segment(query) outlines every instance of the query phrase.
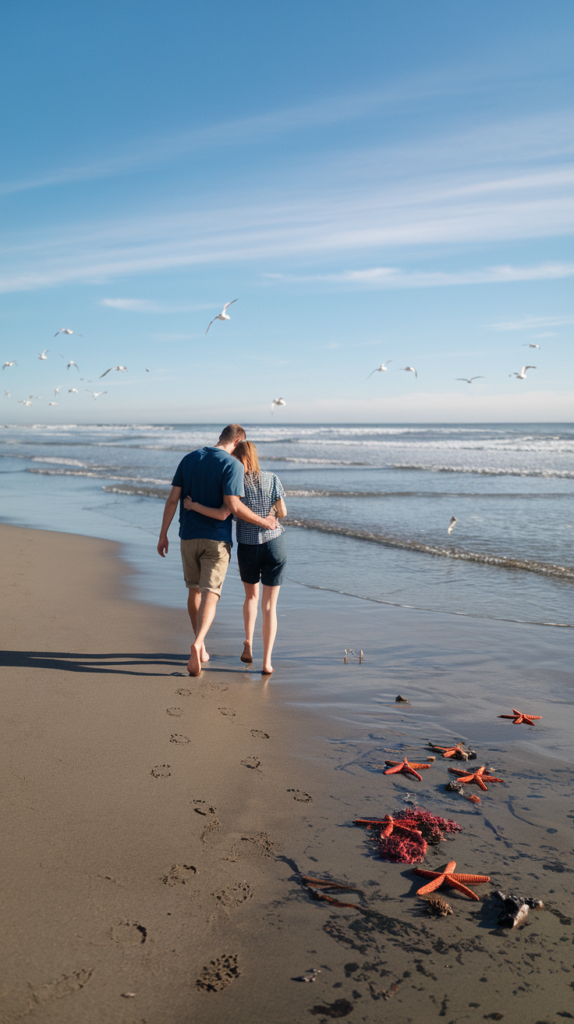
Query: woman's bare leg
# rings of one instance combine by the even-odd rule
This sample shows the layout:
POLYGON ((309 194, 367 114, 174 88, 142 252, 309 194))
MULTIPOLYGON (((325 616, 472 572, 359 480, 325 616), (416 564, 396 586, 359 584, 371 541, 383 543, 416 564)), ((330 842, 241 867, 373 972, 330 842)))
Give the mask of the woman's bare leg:
POLYGON ((241 659, 249 662, 253 660, 252 650, 253 638, 258 609, 259 595, 259 584, 250 584, 244 583, 245 595, 245 600, 243 606, 243 613, 246 641, 245 639, 244 650, 241 659))
POLYGON ((277 630, 277 618, 276 609, 280 586, 269 586, 263 585, 262 609, 263 617, 263 638, 264 650, 262 674, 270 674, 274 671, 271 662, 271 657, 276 636, 277 630))

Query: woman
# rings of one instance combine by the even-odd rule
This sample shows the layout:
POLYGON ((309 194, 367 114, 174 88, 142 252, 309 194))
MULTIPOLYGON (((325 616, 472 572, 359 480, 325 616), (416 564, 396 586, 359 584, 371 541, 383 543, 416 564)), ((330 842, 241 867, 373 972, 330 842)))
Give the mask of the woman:
MULTIPOLYGON (((267 531, 241 520, 236 520, 237 554, 241 579, 245 590, 243 613, 246 637, 241 660, 245 663, 251 664, 253 660, 252 645, 259 600, 259 587, 262 582, 263 643, 264 647, 262 675, 269 675, 273 673, 271 657, 277 630, 277 618, 276 609, 280 586, 284 578, 286 562, 286 547, 283 526, 267 531)), ((244 466, 245 476, 244 480, 245 496, 242 500, 250 509, 265 518, 273 511, 279 519, 287 515, 283 488, 276 474, 260 470, 257 449, 253 443, 244 440, 237 445, 233 454, 244 466)), ((187 496, 184 501, 185 508, 213 518, 225 519, 231 514, 225 503, 218 510, 201 505, 187 496)))

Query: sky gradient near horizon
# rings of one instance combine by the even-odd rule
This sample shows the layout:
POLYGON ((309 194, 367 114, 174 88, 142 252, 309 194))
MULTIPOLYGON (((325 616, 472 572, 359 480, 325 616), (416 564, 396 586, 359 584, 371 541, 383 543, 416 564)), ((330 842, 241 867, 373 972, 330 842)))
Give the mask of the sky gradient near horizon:
POLYGON ((574 420, 574 199, 573 7, 570 0, 483 3, 359 0, 353 5, 337 0, 198 5, 175 0, 87 4, 33 1, 7 9, 0 72, 8 100, 0 114, 4 144, 0 180, 4 230, 0 254, 1 362, 17 361, 0 372, 3 423, 136 422, 550 422, 574 420), (229 321, 206 325, 233 298, 229 321), (271 399, 282 396, 287 404, 271 416, 271 399), (512 375, 526 363, 535 367, 521 380, 512 375), (388 371, 368 375, 387 359, 388 371), (53 336, 63 326, 77 333, 53 336))

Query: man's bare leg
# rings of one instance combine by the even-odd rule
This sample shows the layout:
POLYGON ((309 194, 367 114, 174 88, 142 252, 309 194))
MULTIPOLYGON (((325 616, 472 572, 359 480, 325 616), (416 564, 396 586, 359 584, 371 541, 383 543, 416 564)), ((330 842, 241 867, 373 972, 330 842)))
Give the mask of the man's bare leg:
MULTIPOLYGON (((198 589, 188 589, 188 611, 195 637, 197 636, 198 628, 197 623, 201 597, 201 591, 198 589)), ((204 644, 201 654, 201 663, 207 663, 210 659, 204 644)))
POLYGON ((245 600, 243 606, 243 613, 246 641, 245 639, 244 649, 240 660, 251 664, 253 658, 252 649, 254 630, 257 616, 259 599, 259 584, 250 584, 244 583, 245 595, 245 600))
POLYGON ((191 647, 191 653, 187 668, 190 675, 195 676, 199 675, 201 671, 202 660, 201 656, 205 648, 204 641, 215 616, 219 595, 211 591, 201 591, 196 620, 196 638, 194 643, 191 647))

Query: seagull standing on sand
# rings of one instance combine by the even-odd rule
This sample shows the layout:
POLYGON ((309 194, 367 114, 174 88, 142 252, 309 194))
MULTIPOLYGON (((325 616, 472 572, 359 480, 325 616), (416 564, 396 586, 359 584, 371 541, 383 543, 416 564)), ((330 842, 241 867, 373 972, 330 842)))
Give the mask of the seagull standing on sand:
POLYGON ((284 399, 282 398, 277 398, 272 401, 271 406, 271 411, 273 415, 275 405, 276 406, 279 407, 287 405, 284 399))
POLYGON ((69 369, 72 365, 76 367, 79 373, 79 367, 77 363, 75 361, 71 360, 67 365, 66 369, 67 367, 68 371, 69 369))
POLYGON ((454 528, 457 522, 456 516, 452 516, 450 520, 450 523, 447 532, 450 536, 450 534, 454 528))
POLYGON ((2 369, 9 368, 13 366, 14 365, 18 365, 16 361, 8 361, 3 364, 3 365, 2 369))
POLYGON ((46 353, 50 350, 46 349, 38 356, 38 360, 44 361, 42 360, 47 360, 48 357, 46 353))
POLYGON ((368 375, 367 379, 369 379, 374 373, 378 372, 382 372, 387 370, 387 365, 393 360, 387 360, 387 362, 382 364, 378 367, 373 370, 371 374, 368 375))
POLYGON ((100 396, 108 393, 106 392, 108 391, 98 392, 94 392, 89 389, 85 389, 88 393, 92 394, 95 400, 100 396))
POLYGON ((229 302, 224 305, 222 312, 212 319, 212 320, 209 324, 207 329, 205 333, 207 334, 211 325, 216 320, 220 320, 224 321, 226 320, 230 320, 230 316, 226 314, 226 309, 232 304, 238 300, 236 299, 229 302))
POLYGON ((415 368, 411 366, 407 366, 408 367, 402 368, 400 368, 406 372, 413 372, 417 378, 419 377, 415 368))
POLYGON ((113 370, 123 372, 127 372, 127 367, 123 366, 114 366, 105 371, 98 379, 100 379, 105 376, 110 372, 113 370))
POLYGON ((530 369, 535 369, 535 366, 523 366, 520 373, 515 372, 509 376, 514 375, 518 379, 526 379, 526 371, 530 369))
POLYGON ((481 375, 477 375, 479 376, 475 376, 472 378, 457 378, 454 380, 463 381, 464 381, 470 384, 471 384, 473 380, 478 379, 483 379, 485 378, 481 375))
MULTIPOLYGON (((71 335, 76 333, 78 332, 74 332, 72 329, 66 328, 61 328, 54 336, 54 337, 58 336, 61 332, 67 335, 71 335)), ((83 337, 83 335, 79 335, 79 334, 76 336, 83 337)))

